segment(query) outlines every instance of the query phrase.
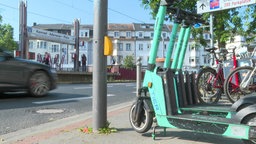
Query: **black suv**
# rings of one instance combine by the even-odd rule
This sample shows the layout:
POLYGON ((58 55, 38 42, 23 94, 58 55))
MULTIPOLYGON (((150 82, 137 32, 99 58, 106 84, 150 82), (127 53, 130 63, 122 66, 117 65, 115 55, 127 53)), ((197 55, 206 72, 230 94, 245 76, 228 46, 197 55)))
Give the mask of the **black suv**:
POLYGON ((13 57, 12 54, 11 54, 0 49, 0 93, 7 92, 27 91, 30 94, 35 97, 41 97, 46 95, 49 91, 54 89, 56 88, 56 84, 57 76, 56 71, 49 66, 47 65, 32 61, 13 57))

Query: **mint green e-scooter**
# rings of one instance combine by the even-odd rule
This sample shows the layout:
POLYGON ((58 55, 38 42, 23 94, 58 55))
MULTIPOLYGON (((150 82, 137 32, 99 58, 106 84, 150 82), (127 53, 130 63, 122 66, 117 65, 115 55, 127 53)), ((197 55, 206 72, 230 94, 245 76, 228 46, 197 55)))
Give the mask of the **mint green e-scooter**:
POLYGON ((173 0, 161 0, 155 24, 153 42, 149 57, 148 66, 144 77, 143 86, 139 91, 139 95, 135 103, 131 106, 129 116, 130 123, 134 130, 140 133, 146 133, 152 126, 154 116, 157 122, 157 126, 167 128, 176 128, 189 130, 197 132, 220 135, 232 138, 241 139, 246 143, 256 143, 256 112, 255 97, 249 97, 245 99, 241 99, 231 106, 205 105, 200 105, 196 96, 194 74, 190 74, 181 70, 190 34, 191 26, 197 23, 202 23, 200 16, 180 9, 171 7, 173 0), (167 53, 163 67, 155 67, 156 59, 163 22, 167 11, 171 11, 174 18, 174 23, 167 52, 167 53), (177 32, 181 23, 182 27, 180 29, 177 45, 172 64, 170 61, 177 32))

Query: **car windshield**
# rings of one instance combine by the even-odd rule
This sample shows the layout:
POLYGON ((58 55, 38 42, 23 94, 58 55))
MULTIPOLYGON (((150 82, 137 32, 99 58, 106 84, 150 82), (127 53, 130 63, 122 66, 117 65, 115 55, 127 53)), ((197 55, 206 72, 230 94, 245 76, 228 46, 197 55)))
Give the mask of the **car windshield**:
POLYGON ((12 53, 8 51, 3 51, 1 48, 0 50, 0 61, 4 61, 4 60, 13 58, 13 54, 12 53))

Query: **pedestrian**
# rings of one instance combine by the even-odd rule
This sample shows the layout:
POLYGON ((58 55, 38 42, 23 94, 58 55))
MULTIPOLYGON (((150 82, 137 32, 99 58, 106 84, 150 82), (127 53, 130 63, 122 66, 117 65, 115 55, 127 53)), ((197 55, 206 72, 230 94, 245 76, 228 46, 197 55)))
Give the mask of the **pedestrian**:
POLYGON ((45 52, 44 59, 43 58, 43 63, 47 64, 45 65, 50 65, 50 57, 49 53, 45 52))
POLYGON ((54 67, 57 68, 58 66, 59 54, 56 54, 54 58, 54 67))
POLYGON ((86 71, 86 63, 87 59, 84 53, 82 56, 82 71, 86 71))

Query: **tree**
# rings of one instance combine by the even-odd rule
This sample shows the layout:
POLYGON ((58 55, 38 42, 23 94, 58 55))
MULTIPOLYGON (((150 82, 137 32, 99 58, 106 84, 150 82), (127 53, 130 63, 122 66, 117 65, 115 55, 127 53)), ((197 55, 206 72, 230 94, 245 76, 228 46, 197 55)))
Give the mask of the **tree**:
MULTIPOLYGON (((224 47, 225 47, 226 43, 226 41, 232 39, 235 35, 239 34, 246 37, 246 40, 249 42, 253 39, 255 38, 256 30, 255 31, 256 23, 256 11, 255 4, 252 5, 244 6, 240 8, 235 8, 221 11, 217 11, 213 13, 214 19, 213 24, 214 38, 215 42, 217 42, 219 48, 224 47)), ((196 5, 197 1, 195 0, 183 0, 175 4, 172 6, 176 7, 196 13, 196 5)), ((150 15, 151 14, 153 18, 155 18, 158 10, 160 0, 142 0, 142 5, 143 5, 145 9, 151 9, 150 15)), ((200 37, 195 39, 205 46, 206 42, 202 39, 202 34, 203 30, 197 29, 192 29, 192 35, 197 37, 200 33, 200 37)), ((210 15, 209 13, 206 13, 202 15, 202 16, 204 20, 208 20, 210 15)), ((209 30, 209 28, 208 28, 204 30, 209 30)))
POLYGON ((0 48, 2 49, 9 50, 13 50, 17 49, 18 45, 14 40, 13 37, 13 27, 12 29, 11 25, 7 24, 1 24, 2 22, 2 17, 0 14, 0 48))
POLYGON ((124 68, 131 69, 135 67, 134 60, 133 56, 126 56, 123 61, 124 63, 124 68))

